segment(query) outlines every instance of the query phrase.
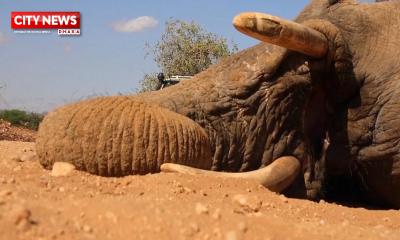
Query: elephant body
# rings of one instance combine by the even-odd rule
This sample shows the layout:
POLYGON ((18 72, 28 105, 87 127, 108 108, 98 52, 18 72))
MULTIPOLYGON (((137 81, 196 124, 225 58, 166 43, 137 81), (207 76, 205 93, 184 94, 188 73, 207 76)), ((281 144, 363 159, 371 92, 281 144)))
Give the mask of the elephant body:
MULTIPOLYGON (((106 176, 119 176, 159 171, 162 163, 171 162, 214 171, 245 172, 265 168, 283 156, 294 156, 301 163, 302 177, 298 177, 287 192, 296 192, 313 199, 329 196, 343 188, 343 184, 354 185, 364 199, 392 207, 400 208, 400 117, 400 59, 400 3, 395 1, 369 4, 360 4, 350 0, 339 1, 313 0, 294 21, 304 26, 306 34, 315 30, 325 39, 327 51, 324 57, 311 56, 305 51, 296 51, 297 45, 288 49, 266 43, 261 43, 227 58, 191 79, 159 91, 130 96, 106 97, 76 103, 63 107, 48 115, 40 127, 37 145, 40 162, 49 169, 55 161, 65 161, 73 163, 79 169, 106 176)), ((251 27, 250 31, 264 30, 251 27)))

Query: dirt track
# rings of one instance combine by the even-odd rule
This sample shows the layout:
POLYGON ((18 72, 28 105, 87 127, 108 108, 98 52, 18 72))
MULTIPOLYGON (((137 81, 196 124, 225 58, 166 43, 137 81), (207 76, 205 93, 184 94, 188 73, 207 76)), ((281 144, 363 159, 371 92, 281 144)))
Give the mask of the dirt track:
POLYGON ((28 159, 34 148, 34 143, 0 141, 0 239, 190 239, 309 239, 400 239, 400 211, 392 210, 368 210, 360 208, 349 208, 324 202, 318 203, 303 200, 289 199, 268 191, 252 182, 204 177, 194 177, 175 174, 158 174, 142 176, 132 176, 121 178, 103 178, 76 171, 67 177, 51 177, 48 171, 43 169, 34 158, 28 159))

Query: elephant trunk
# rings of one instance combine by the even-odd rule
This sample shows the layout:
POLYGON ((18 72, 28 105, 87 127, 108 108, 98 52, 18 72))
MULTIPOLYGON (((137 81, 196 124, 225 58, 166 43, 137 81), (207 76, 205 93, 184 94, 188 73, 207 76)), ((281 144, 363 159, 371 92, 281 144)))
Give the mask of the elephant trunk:
MULTIPOLYGON (((204 173, 208 175, 209 171, 200 172, 196 169, 210 169, 212 164, 211 149, 208 136, 200 126, 189 118, 153 104, 142 102, 135 97, 121 96, 105 97, 88 100, 65 106, 47 115, 40 126, 36 143, 36 147, 40 163, 46 168, 51 168, 55 162, 68 162, 75 165, 77 169, 104 176, 122 176, 134 174, 142 174, 158 172, 162 170, 176 172, 204 173), (193 169, 180 166, 182 165, 193 167, 193 169), (175 163, 170 165, 165 163, 175 163)), ((282 191, 293 182, 300 169, 300 163, 295 157, 285 157, 279 159, 272 164, 260 170, 244 173, 214 173, 213 176, 253 179, 273 191, 282 191)))
POLYGON ((142 174, 159 172, 162 163, 176 163, 204 169, 210 169, 212 160, 209 139, 203 129, 190 119, 178 114, 152 104, 142 102, 132 97, 116 96, 118 97, 103 97, 68 105, 48 114, 41 125, 38 134, 36 146, 40 162, 44 167, 51 168, 54 162, 60 161, 72 163, 77 169, 104 176, 121 176, 133 174, 142 174))

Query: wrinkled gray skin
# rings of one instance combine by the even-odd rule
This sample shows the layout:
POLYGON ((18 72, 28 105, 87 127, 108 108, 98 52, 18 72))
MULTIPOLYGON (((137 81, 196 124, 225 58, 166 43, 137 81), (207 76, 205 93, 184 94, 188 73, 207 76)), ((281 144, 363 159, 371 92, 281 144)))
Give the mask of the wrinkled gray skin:
POLYGON ((295 20, 321 31, 328 39, 331 47, 325 59, 313 59, 307 56, 263 43, 232 56, 198 75, 194 79, 160 91, 138 95, 141 100, 157 104, 191 118, 206 130, 213 145, 213 170, 246 171, 262 168, 281 156, 293 155, 302 161, 304 175, 287 191, 298 196, 306 196, 313 199, 343 193, 345 186, 352 186, 347 190, 366 200, 392 207, 400 207, 400 87, 400 3, 396 1, 370 4, 360 4, 350 1, 313 0, 295 20))

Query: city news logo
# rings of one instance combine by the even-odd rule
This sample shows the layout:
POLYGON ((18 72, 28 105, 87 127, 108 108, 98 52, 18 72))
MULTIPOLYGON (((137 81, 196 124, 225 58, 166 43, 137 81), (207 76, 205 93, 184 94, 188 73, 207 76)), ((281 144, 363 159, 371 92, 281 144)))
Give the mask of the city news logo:
POLYGON ((11 12, 11 28, 16 32, 25 32, 30 33, 41 32, 38 30, 57 30, 58 35, 80 35, 80 12, 11 12))

